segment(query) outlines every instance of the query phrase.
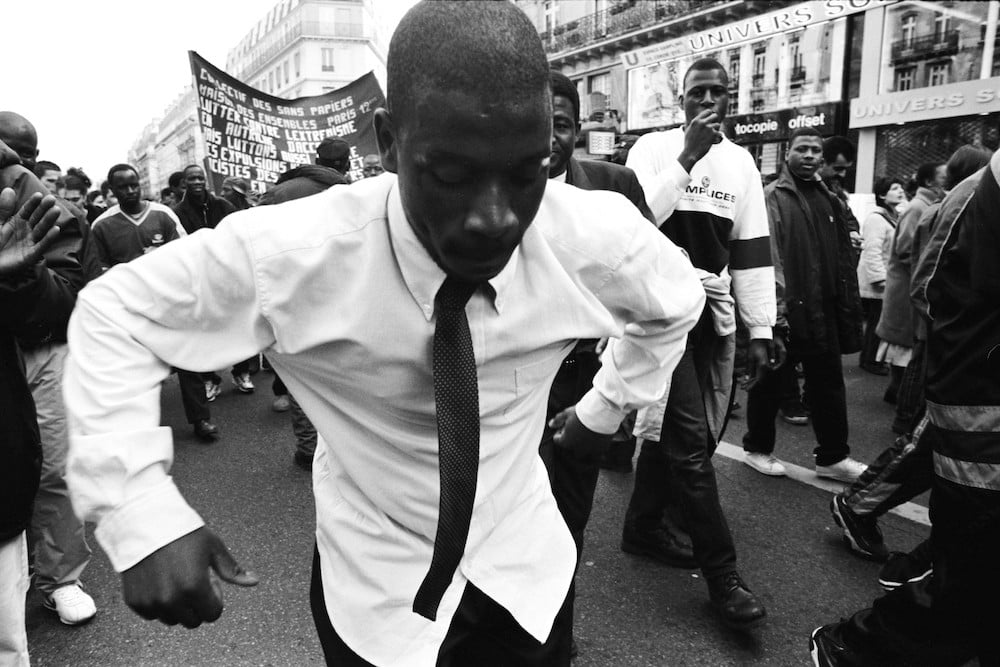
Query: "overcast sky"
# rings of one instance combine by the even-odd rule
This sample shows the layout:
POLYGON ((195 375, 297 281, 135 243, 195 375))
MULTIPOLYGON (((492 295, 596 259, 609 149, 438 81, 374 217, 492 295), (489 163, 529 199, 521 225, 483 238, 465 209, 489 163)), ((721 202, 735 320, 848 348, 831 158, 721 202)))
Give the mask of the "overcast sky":
MULTIPOLYGON (((111 165, 126 160, 128 150, 146 124, 161 114, 191 80, 187 51, 194 50, 222 69, 228 52, 279 0, 170 0, 163 2, 112 0, 13 0, 1 3, 5 65, 0 86, 0 109, 18 112, 33 122, 39 134, 39 158, 56 162, 65 170, 71 166, 82 167, 97 186, 111 165)), ((381 10, 393 14, 390 26, 415 0, 375 0, 381 10)))

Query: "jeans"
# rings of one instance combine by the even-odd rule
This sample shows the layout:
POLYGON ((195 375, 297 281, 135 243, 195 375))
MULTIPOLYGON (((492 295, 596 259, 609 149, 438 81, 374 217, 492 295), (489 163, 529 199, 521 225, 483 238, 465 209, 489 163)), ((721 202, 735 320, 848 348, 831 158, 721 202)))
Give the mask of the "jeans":
POLYGON ((736 570, 735 546, 719 500, 717 484, 711 458, 716 445, 709 431, 701 388, 708 377, 713 332, 710 317, 703 318, 689 336, 686 349, 673 375, 661 433, 661 441, 644 441, 637 461, 635 487, 626 514, 626 523, 641 531, 653 530, 660 525, 665 508, 672 495, 679 501, 683 518, 690 533, 694 554, 707 580, 736 570))
MULTIPOLYGON (((805 392, 808 397, 810 419, 818 445, 814 450, 816 465, 825 466, 840 462, 849 455, 846 397, 840 353, 796 354, 790 351, 784 365, 791 366, 802 362, 805 378, 805 392)), ((747 419, 747 431, 742 441, 746 452, 772 454, 775 448, 776 434, 775 420, 781 399, 782 387, 780 373, 768 373, 748 392, 747 419)))
POLYGON ((202 374, 194 372, 177 369, 177 375, 179 383, 182 401, 186 418, 189 424, 194 424, 202 420, 210 420, 210 413, 202 374))
POLYGON ((28 645, 25 624, 25 600, 29 585, 26 538, 23 532, 13 538, 0 543, 0 664, 4 667, 29 667, 28 645))
POLYGON ((876 365, 875 359, 880 341, 876 333, 876 329, 881 316, 883 301, 879 298, 861 298, 864 317, 864 330, 862 348, 859 359, 859 364, 862 368, 871 367, 876 365))
POLYGON ((65 479, 69 441, 62 391, 62 373, 67 351, 66 343, 52 343, 23 351, 27 379, 34 400, 43 453, 41 476, 28 536, 32 551, 35 574, 35 586, 43 595, 48 595, 61 586, 76 584, 90 560, 91 550, 86 540, 84 523, 74 513, 65 479))
POLYGON ((290 404, 290 410, 293 432, 296 438, 296 451, 310 458, 314 456, 317 443, 317 431, 311 421, 302 409, 294 397, 289 394, 290 404))

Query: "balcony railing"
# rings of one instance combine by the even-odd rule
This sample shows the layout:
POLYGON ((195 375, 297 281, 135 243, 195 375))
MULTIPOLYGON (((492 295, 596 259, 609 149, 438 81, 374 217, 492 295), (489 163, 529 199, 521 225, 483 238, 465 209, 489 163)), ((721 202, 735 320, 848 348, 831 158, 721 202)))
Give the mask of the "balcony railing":
POLYGON ((803 82, 806 78, 806 70, 804 66, 796 66, 791 69, 790 76, 790 81, 793 83, 798 83, 803 82))
POLYGON ((907 39, 895 40, 891 46, 891 58, 893 64, 936 57, 941 57, 953 55, 959 51, 959 31, 954 29, 940 33, 936 33, 907 39))
POLYGON ((701 1, 697 0, 624 0, 606 9, 568 23, 556 26, 551 32, 542 32, 541 36, 547 52, 553 54, 579 47, 595 42, 631 32, 689 14, 719 4, 724 4, 726 0, 701 1))
POLYGON ((753 74, 752 79, 752 87, 757 88, 763 87, 765 78, 765 74, 762 73, 758 74, 753 74))
POLYGON ((253 58, 246 62, 239 72, 235 73, 238 78, 245 80, 252 73, 255 77, 261 66, 270 61, 274 56, 293 42, 303 36, 312 37, 366 38, 363 23, 332 23, 313 21, 290 23, 270 45, 256 54, 253 58))

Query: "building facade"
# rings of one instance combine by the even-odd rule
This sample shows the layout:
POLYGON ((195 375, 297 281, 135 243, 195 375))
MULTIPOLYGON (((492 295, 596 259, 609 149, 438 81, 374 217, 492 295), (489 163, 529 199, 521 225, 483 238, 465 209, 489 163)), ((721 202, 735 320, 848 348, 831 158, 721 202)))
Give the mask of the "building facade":
POLYGON ((373 0, 282 0, 228 53, 225 68, 228 73, 263 92, 288 99, 322 94, 344 86, 368 71, 373 71, 384 88, 385 81, 387 41, 386 32, 373 0))
MULTIPOLYGON (((385 78, 386 28, 373 0, 280 0, 228 54, 225 69, 236 78, 270 95, 288 99, 322 94, 337 89, 372 70, 384 88, 385 78)), ((194 90, 188 86, 167 109, 157 124, 152 152, 148 151, 150 128, 146 128, 134 144, 129 159, 144 163, 144 195, 155 197, 167 183, 170 174, 189 164, 203 164, 205 148, 197 118, 197 100, 194 90)))
POLYGON ((679 99, 684 71, 697 58, 711 57, 721 62, 729 73, 729 106, 725 129, 728 137, 751 151, 764 175, 779 170, 791 132, 802 126, 814 127, 824 135, 845 134, 859 145, 855 186, 858 192, 869 192, 877 174, 907 179, 924 160, 944 160, 960 145, 968 142, 996 149, 1000 93, 996 28, 999 2, 935 2, 883 0, 821 0, 797 2, 646 0, 519 0, 519 4, 537 26, 552 65, 577 83, 585 120, 601 104, 618 120, 618 133, 639 134, 684 123, 679 99))

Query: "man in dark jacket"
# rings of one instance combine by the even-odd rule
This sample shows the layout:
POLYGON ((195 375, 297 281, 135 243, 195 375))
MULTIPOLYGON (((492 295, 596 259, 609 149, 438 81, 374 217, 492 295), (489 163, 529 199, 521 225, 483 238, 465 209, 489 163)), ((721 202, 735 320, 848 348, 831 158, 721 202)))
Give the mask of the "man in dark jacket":
MULTIPOLYGON (((62 371, 67 350, 66 337, 67 316, 48 325, 26 330, 17 338, 32 396, 44 454, 41 478, 29 533, 33 548, 34 586, 43 595, 45 606, 57 613, 64 624, 75 625, 89 621, 96 613, 95 601, 81 588, 80 581, 91 555, 83 523, 72 510, 65 481, 68 434, 62 395, 62 371)), ((63 298, 72 302, 86 281, 82 268, 83 249, 89 230, 84 210, 57 196, 59 237, 44 253, 46 270, 50 273, 54 288, 61 290, 63 298)), ((35 193, 47 194, 47 186, 23 165, 10 165, 0 172, 0 187, 13 187, 19 206, 35 193)), ((13 137, 26 153, 37 152, 37 136, 30 122, 17 114, 8 111, 0 120, 0 137, 13 137)))
MULTIPOLYGON (((207 190, 205 172, 200 166, 194 164, 186 166, 182 173, 185 188, 183 198, 173 209, 188 235, 202 228, 214 229, 224 217, 235 211, 235 207, 223 198, 216 196, 207 190)), ((193 426, 196 437, 207 442, 215 440, 219 434, 217 426, 212 423, 208 403, 214 400, 221 392, 221 378, 215 373, 200 374, 178 369, 177 374, 185 405, 186 417, 193 426)), ((254 389, 247 374, 234 375, 234 380, 241 392, 251 393, 254 389), (240 383, 244 378, 249 387, 240 383)))
MULTIPOLYGON (((13 189, 5 188, 0 195, 0 664, 27 664, 27 642, 24 623, 24 601, 28 586, 26 530, 29 524, 41 468, 42 453, 34 406, 16 341, 20 337, 57 326, 68 318, 76 296, 62 289, 55 274, 46 267, 41 252, 59 236, 56 220, 66 212, 55 206, 55 198, 32 195, 16 214, 17 196, 13 189)), ((0 166, 17 160, 16 155, 0 141, 0 166)))
POLYGON ((926 414, 914 431, 915 447, 928 446, 933 450, 934 477, 931 492, 931 547, 934 572, 917 580, 909 580, 848 620, 815 629, 809 645, 815 665, 962 665, 977 657, 980 665, 1000 665, 1000 648, 995 638, 1000 619, 996 603, 1000 588, 996 572, 1000 556, 1000 310, 1000 217, 1000 155, 997 151, 988 166, 953 189, 940 205, 938 226, 943 243, 921 257, 919 279, 914 281, 913 296, 922 313, 930 319, 927 344, 926 414))
MULTIPOLYGON (((809 392, 812 425, 819 445, 814 449, 816 475, 852 483, 866 466, 849 457, 847 410, 841 355, 856 352, 860 346, 861 305, 846 213, 840 199, 833 195, 816 175, 822 161, 822 138, 812 127, 794 132, 779 179, 764 189, 770 226, 779 304, 779 328, 787 331, 788 364, 802 363, 809 392)), ((747 429, 743 442, 745 451, 772 456, 775 444, 775 420, 781 396, 778 374, 769 374, 748 392, 747 429)))
MULTIPOLYGON (((653 219, 645 200, 642 188, 633 171, 626 167, 608 162, 574 159, 573 153, 579 126, 579 97, 575 87, 567 77, 558 71, 551 71, 553 98, 553 130, 549 172, 549 181, 561 181, 584 190, 607 190, 617 192, 628 198, 652 224, 653 219)), ((548 469, 554 496, 561 513, 577 546, 578 558, 582 550, 583 535, 591 511, 599 473, 598 461, 592 457, 583 457, 553 444, 554 429, 547 425, 543 433, 539 452, 548 469)), ((597 340, 581 340, 564 360, 550 390, 546 421, 575 404, 590 390, 600 363, 596 350, 597 340)))

